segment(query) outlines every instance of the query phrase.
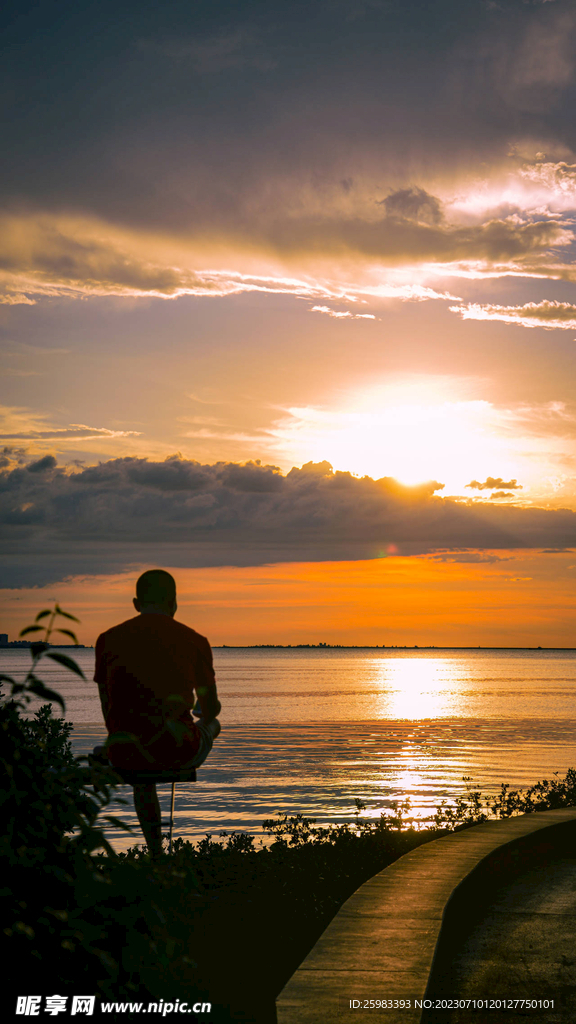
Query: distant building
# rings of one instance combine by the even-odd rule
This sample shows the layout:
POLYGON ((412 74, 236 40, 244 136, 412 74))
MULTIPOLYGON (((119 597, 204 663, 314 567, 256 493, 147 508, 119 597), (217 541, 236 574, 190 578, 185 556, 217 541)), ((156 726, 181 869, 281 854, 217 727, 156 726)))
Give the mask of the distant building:
POLYGON ((0 647, 2 647, 7 646, 8 642, 8 634, 0 633, 0 647))

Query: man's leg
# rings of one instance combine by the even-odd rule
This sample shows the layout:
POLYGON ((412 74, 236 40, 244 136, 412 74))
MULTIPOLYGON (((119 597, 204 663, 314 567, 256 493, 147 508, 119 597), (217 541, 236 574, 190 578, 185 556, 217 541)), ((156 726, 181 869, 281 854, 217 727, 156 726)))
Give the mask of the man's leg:
POLYGON ((221 728, 219 720, 216 718, 211 721, 206 727, 209 731, 213 741, 220 734, 221 728))
POLYGON ((212 749, 214 741, 221 731, 220 723, 218 719, 213 719, 206 725, 201 717, 196 723, 200 733, 200 746, 192 760, 182 767, 200 767, 205 761, 212 749))
POLYGON ((137 815, 149 850, 152 857, 158 857, 162 852, 161 815, 155 784, 151 783, 134 784, 134 802, 137 815))

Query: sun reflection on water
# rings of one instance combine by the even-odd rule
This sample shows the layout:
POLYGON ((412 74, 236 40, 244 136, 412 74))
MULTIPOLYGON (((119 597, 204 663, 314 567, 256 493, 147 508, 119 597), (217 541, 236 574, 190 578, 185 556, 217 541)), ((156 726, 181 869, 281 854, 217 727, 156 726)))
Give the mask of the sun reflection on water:
POLYGON ((376 698, 379 713, 392 719, 423 719, 449 717, 461 713, 461 695, 459 691, 464 681, 458 665, 447 659, 406 658, 387 662, 379 661, 374 663, 381 690, 380 696, 376 698))

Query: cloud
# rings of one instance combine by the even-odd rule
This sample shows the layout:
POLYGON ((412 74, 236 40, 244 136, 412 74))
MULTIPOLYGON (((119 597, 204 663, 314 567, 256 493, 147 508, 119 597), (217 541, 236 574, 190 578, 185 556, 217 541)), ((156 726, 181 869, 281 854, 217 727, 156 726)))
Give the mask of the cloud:
MULTIPOLYGON (((175 298, 184 295, 215 297, 250 291, 290 294, 320 300, 356 301, 359 297, 421 299, 460 299, 413 280, 418 269, 422 277, 435 272, 463 277, 508 274, 574 278, 576 269, 548 250, 569 245, 575 238, 570 224, 548 217, 490 217, 482 223, 465 224, 443 220, 440 200, 417 186, 395 191, 382 201, 386 216, 374 215, 374 198, 361 211, 331 210, 328 202, 320 212, 302 203, 296 213, 270 198, 254 218, 240 210, 221 224, 216 213, 211 223, 191 225, 187 232, 143 232, 93 218, 33 213, 0 215, 0 291, 3 303, 32 305, 39 297, 112 296, 175 298), (393 278, 396 270, 410 270, 411 284, 393 278)), ((463 318, 501 319, 522 317, 513 307, 455 306, 463 318)), ((546 319, 542 303, 533 316, 546 319)), ((374 314, 349 314, 367 319, 374 314)), ((566 320, 561 308, 556 319, 566 320)), ((548 326, 557 326, 549 315, 548 326)))
POLYGON ((498 491, 491 494, 490 499, 500 499, 507 498, 516 497, 513 492, 498 491))
POLYGON ((574 11, 559 10, 549 21, 547 16, 535 19, 528 27, 520 44, 508 78, 508 96, 518 108, 535 113, 552 104, 562 88, 572 82, 574 71, 573 36, 574 26, 574 11))
POLYGON ((570 547, 576 545, 576 512, 563 509, 520 508, 512 505, 464 504, 433 495, 441 485, 434 481, 409 488, 390 478, 355 477, 347 472, 333 472, 329 462, 308 463, 283 475, 277 467, 256 462, 203 464, 174 456, 160 463, 132 457, 115 459, 73 472, 59 467, 51 458, 0 472, 0 521, 4 527, 0 551, 6 585, 42 584, 79 573, 119 571, 127 566, 153 562, 184 566, 253 565, 276 562, 342 560, 375 558, 393 545, 399 554, 477 550, 509 550, 540 547, 570 547))
POLYGON ((26 470, 30 473, 43 473, 55 469, 57 465, 57 461, 55 457, 51 455, 47 455, 34 462, 29 463, 26 467, 26 470))
MULTIPOLYGON (((7 304, 34 304, 35 298, 62 296, 71 298, 93 296, 151 297, 173 299, 182 296, 219 297, 247 292, 294 295, 303 298, 354 302, 360 297, 423 301, 431 299, 458 300, 457 296, 421 284, 387 281, 378 273, 376 283, 362 274, 349 282, 320 274, 301 273, 296 275, 282 262, 280 249, 273 238, 259 238, 261 272, 244 273, 236 267, 246 262, 245 245, 253 245, 253 239, 230 236, 219 243, 226 255, 212 256, 209 239, 203 241, 145 236, 96 221, 43 215, 0 216, 0 289, 7 304), (233 268, 194 269, 194 265, 212 258, 232 263, 233 268), (271 271, 270 248, 278 249, 271 271)), ((310 238, 302 243, 305 249, 316 245, 312 225, 310 238)), ((373 314, 357 314, 371 319, 373 314)))
POLYGON ((522 489, 522 485, 517 483, 516 479, 512 479, 508 481, 504 481, 501 477, 494 477, 488 476, 484 482, 480 482, 476 480, 472 480, 470 483, 465 485, 466 487, 480 490, 500 488, 500 489, 509 488, 522 489))
POLYGON ((0 294, 0 304, 11 305, 34 305, 35 301, 26 295, 15 291, 10 293, 0 294))
MULTIPOLYGON (((83 6, 66 25, 14 22, 2 65, 12 101, 3 125, 3 142, 11 157, 0 174, 0 303, 29 305, 55 297, 123 296, 137 298, 220 297, 249 291, 299 296, 318 304, 315 310, 337 319, 374 318, 378 310, 357 313, 349 303, 363 299, 463 300, 427 286, 434 275, 470 278, 510 275, 574 280, 576 267, 568 258, 575 225, 547 208, 548 199, 565 209, 575 197, 573 156, 574 11, 558 3, 461 4, 461 0, 443 0, 441 32, 436 5, 400 4, 322 0, 316 5, 223 5, 217 1, 210 5, 156 5, 145 14, 129 2, 127 17, 104 37, 93 6, 83 6), (457 209, 459 196, 490 192, 490 211, 468 219, 457 209), (504 196, 511 169, 522 195, 504 196), (45 83, 45 103, 37 104, 37 77, 45 83), (536 205, 529 200, 534 191, 543 193, 536 205), (543 146, 552 156, 533 158, 543 146)), ((515 307, 461 306, 457 309, 464 318, 501 319, 537 326, 515 307)), ((545 325, 569 328, 563 311, 545 325)))
MULTIPOLYGON (((64 442, 68 440, 81 441, 122 439, 141 436, 141 432, 80 424, 71 424, 62 427, 49 424, 46 416, 32 413, 29 409, 18 407, 0 406, 0 442, 15 441, 27 442, 44 441, 64 442)), ((15 450, 10 446, 4 448, 4 456, 12 455, 15 450)), ((24 449, 18 449, 18 454, 20 458, 25 454, 24 449)))
POLYGON ((435 553, 429 556, 429 560, 436 561, 454 563, 481 563, 491 564, 504 561, 509 561, 513 559, 514 555, 501 555, 493 552, 457 551, 455 552, 443 552, 435 553))
POLYGON ((420 223, 434 225, 440 224, 443 219, 443 213, 441 203, 435 196, 431 195, 421 188, 417 187, 410 187, 395 191, 379 202, 384 206, 387 217, 410 220, 420 223))
POLYGON ((553 329, 572 330, 576 329, 576 305, 555 300, 543 300, 539 302, 529 302, 519 306, 484 305, 472 303, 465 305, 449 307, 451 312, 458 313, 462 319, 485 320, 496 320, 531 328, 539 327, 549 330, 553 329))
POLYGON ((358 314, 347 311, 336 311, 326 306, 318 306, 320 305, 312 307, 311 312, 318 312, 326 314, 331 317, 339 319, 345 318, 358 319, 369 319, 374 320, 377 318, 372 314, 358 314))
POLYGON ((302 254, 307 252, 325 256, 351 256, 380 260, 384 265, 403 266, 416 262, 454 264, 464 261, 477 261, 488 264, 515 263, 545 252, 552 246, 568 245, 573 239, 573 233, 566 225, 547 218, 519 224, 518 218, 492 219, 478 225, 431 224, 400 217, 387 217, 374 220, 356 217, 303 217, 286 220, 274 219, 263 231, 263 241, 280 255, 302 254))
MULTIPOLYGON (((180 288, 211 292, 203 271, 216 263, 198 261, 206 242, 226 248, 226 269, 238 270, 241 256, 318 257, 355 254, 399 265, 404 261, 507 260, 563 243, 559 225, 501 223, 470 228, 449 224, 442 214, 463 185, 501 175, 511 145, 546 146, 553 155, 536 173, 560 191, 571 173, 575 17, 572 3, 462 4, 461 0, 443 0, 441 18, 437 5, 410 4, 374 3, 263 4, 157 5, 145 13, 129 0, 125 20, 103 36, 96 6, 86 4, 64 23, 13 21, 1 68, 11 88, 2 137, 11 159, 2 170, 0 189, 6 211, 28 210, 43 218, 85 218, 139 237, 188 242, 189 262, 150 258, 123 246, 99 248, 98 236, 74 246, 51 231, 46 252, 25 246, 15 269, 39 282, 106 289, 172 295, 180 288), (37 79, 43 81, 44 103, 38 104, 37 79)), ((24 288, 13 288, 13 297, 31 295, 24 288)))
POLYGON ((519 173, 524 179, 541 185, 554 197, 576 201, 576 164, 569 164, 564 161, 555 162, 547 162, 543 161, 521 168, 519 173))
POLYGON ((0 431, 0 441, 19 440, 64 440, 69 439, 88 440, 98 438, 115 438, 140 436, 141 432, 134 431, 114 430, 102 427, 93 427, 81 424, 72 424, 66 428, 56 428, 45 430, 22 430, 11 433, 0 431))
POLYGON ((50 296, 78 292, 95 295, 153 295, 166 298, 185 291, 191 294, 219 294, 221 290, 216 281, 142 255, 135 239, 103 225, 48 216, 5 216, 0 219, 0 279, 6 292, 4 300, 10 303, 29 302, 29 294, 50 296))

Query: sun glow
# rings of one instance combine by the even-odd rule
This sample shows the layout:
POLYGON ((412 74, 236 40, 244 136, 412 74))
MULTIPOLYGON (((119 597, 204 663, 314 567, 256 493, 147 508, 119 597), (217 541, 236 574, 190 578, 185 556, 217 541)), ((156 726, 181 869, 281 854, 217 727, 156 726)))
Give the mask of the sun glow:
POLYGON ((521 469, 523 443, 511 435, 508 413, 497 410, 490 402, 475 398, 455 398, 454 391, 434 382, 390 384, 351 396, 339 409, 313 408, 292 408, 272 431, 278 447, 282 446, 296 462, 327 460, 337 469, 375 477, 391 476, 410 486, 433 479, 445 484, 444 494, 456 493, 471 494, 463 489, 473 476, 477 478, 497 473, 508 476, 519 476, 521 469))
POLYGON ((456 716, 462 711, 460 694, 461 682, 456 664, 446 659, 438 658, 421 659, 417 657, 396 660, 381 665, 382 701, 385 705, 386 713, 392 719, 434 718, 456 716))

